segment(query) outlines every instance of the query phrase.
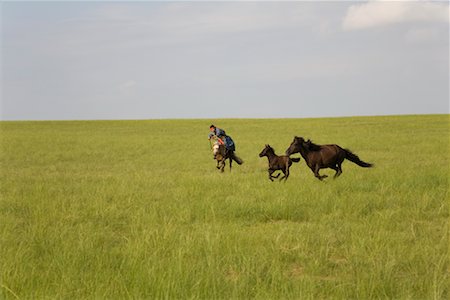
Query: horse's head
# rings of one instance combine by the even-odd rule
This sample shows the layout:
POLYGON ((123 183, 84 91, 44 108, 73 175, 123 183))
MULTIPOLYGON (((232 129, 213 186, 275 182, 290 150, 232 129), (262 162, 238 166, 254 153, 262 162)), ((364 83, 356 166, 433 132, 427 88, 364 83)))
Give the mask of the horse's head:
POLYGON ((300 151, 300 147, 302 147, 305 142, 304 138, 303 137, 299 137, 295 136, 293 141, 289 147, 286 151, 285 154, 289 156, 300 151))
POLYGON ((263 149, 259 155, 259 157, 262 157, 267 156, 272 153, 274 153, 274 150, 270 145, 266 144, 264 149, 263 149))

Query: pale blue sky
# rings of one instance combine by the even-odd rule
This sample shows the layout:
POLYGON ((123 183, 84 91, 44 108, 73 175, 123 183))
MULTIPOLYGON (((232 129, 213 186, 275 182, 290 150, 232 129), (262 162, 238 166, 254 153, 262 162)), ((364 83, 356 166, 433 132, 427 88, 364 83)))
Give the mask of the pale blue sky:
POLYGON ((449 113, 449 7, 447 2, 229 2, 7 2, 1 2, 1 120, 207 118, 327 117, 338 116, 449 113))

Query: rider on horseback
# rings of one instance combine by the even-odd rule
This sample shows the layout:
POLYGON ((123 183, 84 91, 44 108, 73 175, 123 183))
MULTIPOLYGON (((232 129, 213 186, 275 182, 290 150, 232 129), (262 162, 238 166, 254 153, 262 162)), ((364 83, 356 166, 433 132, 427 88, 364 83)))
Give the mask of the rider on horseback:
POLYGON ((210 132, 208 136, 209 139, 215 138, 217 141, 213 148, 214 150, 214 159, 217 159, 219 153, 220 146, 225 147, 225 151, 219 157, 224 157, 224 159, 230 158, 230 169, 231 167, 231 160, 235 161, 239 164, 243 163, 242 159, 241 159, 234 154, 235 146, 234 142, 231 137, 227 135, 223 129, 219 128, 214 125, 210 125, 210 132))
POLYGON ((223 145, 226 147, 227 151, 235 151, 235 145, 233 140, 227 135, 226 134, 224 130, 215 126, 216 125, 211 125, 210 128, 210 132, 208 136, 209 139, 216 137, 219 144, 223 145))

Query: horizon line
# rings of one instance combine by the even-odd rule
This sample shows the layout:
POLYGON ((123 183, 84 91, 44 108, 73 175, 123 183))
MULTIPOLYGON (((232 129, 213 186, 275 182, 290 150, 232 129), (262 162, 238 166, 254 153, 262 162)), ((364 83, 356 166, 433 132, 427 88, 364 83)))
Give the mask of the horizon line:
POLYGON ((445 113, 426 113, 422 114, 418 113, 406 114, 391 114, 369 115, 358 115, 336 116, 326 116, 296 117, 211 117, 207 118, 203 117, 196 118, 196 117, 188 118, 138 118, 134 119, 130 118, 118 119, 53 119, 26 119, 8 120, 4 120, 0 119, 0 122, 59 122, 87 122, 110 121, 171 121, 194 120, 264 120, 287 119, 293 120, 294 119, 325 119, 348 118, 383 117, 390 117, 423 116, 431 116, 446 115, 450 116, 450 112, 445 113))

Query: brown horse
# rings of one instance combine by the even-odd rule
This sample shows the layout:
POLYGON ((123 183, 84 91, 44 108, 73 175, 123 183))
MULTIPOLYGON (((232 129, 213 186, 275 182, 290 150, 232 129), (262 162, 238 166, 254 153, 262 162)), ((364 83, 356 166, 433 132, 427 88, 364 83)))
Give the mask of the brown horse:
POLYGON ((242 159, 241 159, 234 154, 234 151, 227 150, 226 147, 218 142, 216 142, 212 148, 213 149, 214 159, 217 161, 216 168, 223 172, 226 164, 226 160, 228 159, 229 160, 230 172, 232 168, 232 162, 233 160, 239 164, 239 165, 243 163, 242 159))
POLYGON ((341 148, 341 147, 335 144, 325 145, 318 145, 313 143, 309 140, 305 141, 303 137, 295 137, 289 148, 286 151, 286 155, 290 155, 299 152, 306 162, 309 167, 314 173, 314 174, 320 181, 329 176, 319 174, 319 169, 330 168, 336 171, 334 178, 338 177, 342 173, 342 169, 341 165, 345 158, 362 167, 372 167, 372 164, 361 161, 357 155, 353 154, 350 150, 341 148))
POLYGON ((277 156, 274 151, 274 150, 270 145, 266 144, 265 147, 259 155, 259 157, 267 156, 269 163, 269 168, 268 170, 269 174, 269 178, 272 182, 274 178, 278 178, 280 174, 276 176, 271 176, 275 171, 280 170, 283 172, 284 176, 280 178, 280 182, 283 178, 286 181, 289 176, 289 169, 293 162, 299 162, 301 158, 291 158, 285 155, 283 156, 277 156))

